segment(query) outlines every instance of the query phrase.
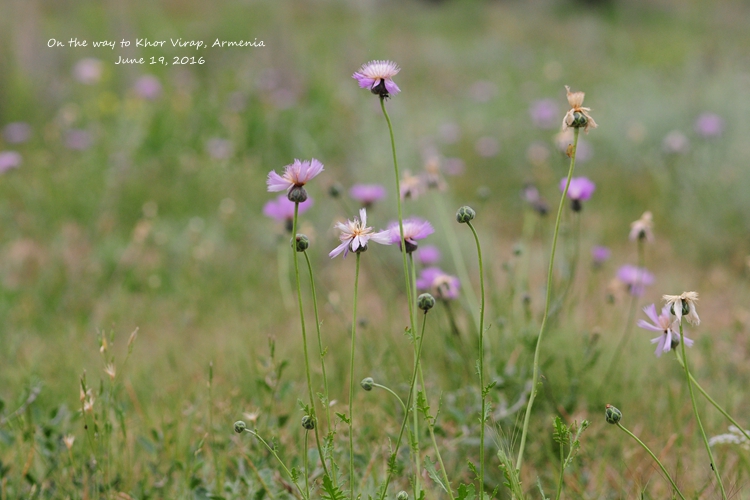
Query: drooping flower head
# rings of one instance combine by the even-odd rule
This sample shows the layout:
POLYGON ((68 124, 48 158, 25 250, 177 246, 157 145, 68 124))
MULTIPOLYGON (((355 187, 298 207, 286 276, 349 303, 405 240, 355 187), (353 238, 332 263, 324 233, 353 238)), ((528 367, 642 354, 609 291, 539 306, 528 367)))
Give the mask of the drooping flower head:
MULTIPOLYGON (((570 182, 567 193, 567 197, 572 201, 572 209, 575 211, 579 211, 583 208, 581 202, 590 199, 596 187, 594 183, 589 179, 585 177, 573 177, 570 182)), ((560 183, 560 190, 565 192, 565 187, 567 183, 567 178, 563 178, 560 183)))
POLYGON ((431 267, 423 269, 416 283, 418 289, 429 291, 437 298, 444 300, 452 300, 457 298, 460 286, 460 282, 457 277, 449 275, 437 267, 431 267))
POLYGON ((568 128, 579 128, 583 127, 586 134, 590 128, 596 128, 597 124, 589 114, 590 108, 582 106, 585 94, 584 92, 571 92, 569 86, 565 86, 567 93, 567 99, 571 108, 566 114, 562 123, 562 130, 564 131, 568 128))
MULTIPOLYGON (((403 228, 406 251, 409 254, 417 250, 418 246, 417 240, 423 239, 434 232, 434 228, 428 221, 417 218, 412 218, 403 220, 403 228)), ((389 226, 390 243, 399 245, 401 249, 401 241, 400 228, 398 222, 392 222, 389 226)))
POLYGON ((663 300, 667 301, 665 307, 669 307, 671 311, 677 318, 677 322, 681 322, 683 314, 689 323, 696 326, 700 324, 700 319, 697 314, 695 304, 698 300, 698 293, 693 291, 689 292, 684 292, 680 295, 663 295, 663 300))
POLYGON ((355 72, 352 76, 356 80, 361 88, 366 88, 383 99, 385 99, 400 92, 399 88, 392 79, 400 70, 399 66, 394 62, 385 60, 373 60, 363 65, 359 71, 355 72))
POLYGON ((642 296, 645 290, 645 287, 650 286, 654 283, 654 275, 644 268, 627 264, 620 267, 617 273, 617 277, 620 282, 626 285, 630 294, 636 296, 642 296))
POLYGON ((285 166, 283 175, 279 175, 275 171, 271 171, 268 175, 267 180, 268 191, 271 192, 287 191, 287 195, 290 201, 295 202, 303 202, 307 198, 307 194, 303 186, 309 181, 323 171, 323 164, 314 158, 308 161, 294 160, 293 164, 285 166))
POLYGON ((388 230, 373 233, 372 228, 367 226, 366 208, 362 208, 359 212, 359 218, 355 217, 354 220, 349 220, 345 223, 339 222, 334 226, 342 232, 339 237, 341 244, 332 250, 329 255, 332 259, 342 253, 346 256, 349 251, 357 253, 363 252, 367 250, 367 245, 370 240, 386 245, 391 244, 390 233, 388 230))
MULTIPOLYGON (((663 307, 660 315, 656 316, 656 308, 653 303, 643 309, 646 314, 654 324, 649 323, 642 319, 638 320, 637 325, 641 328, 651 331, 660 332, 661 335, 651 340, 651 344, 657 344, 655 353, 657 357, 671 349, 676 348, 680 341, 679 329, 676 327, 677 321, 672 321, 669 303, 663 307)), ((685 345, 690 347, 694 344, 693 340, 684 337, 685 345)))
POLYGON ((653 231, 653 214, 649 211, 645 211, 641 217, 641 218, 631 223, 631 229, 629 234, 629 238, 631 241, 640 240, 644 240, 650 242, 652 242, 654 238, 653 231))
MULTIPOLYGON (((284 222, 287 230, 291 232, 293 229, 293 222, 295 203, 291 202, 286 196, 282 194, 275 199, 267 202, 263 208, 263 214, 278 221, 284 222)), ((313 199, 309 197, 306 201, 299 203, 298 214, 301 214, 308 210, 313 204, 313 199)))
POLYGON ((386 189, 383 185, 377 184, 355 184, 350 188, 349 193, 352 198, 362 204, 366 208, 371 207, 373 203, 382 199, 386 196, 386 189))

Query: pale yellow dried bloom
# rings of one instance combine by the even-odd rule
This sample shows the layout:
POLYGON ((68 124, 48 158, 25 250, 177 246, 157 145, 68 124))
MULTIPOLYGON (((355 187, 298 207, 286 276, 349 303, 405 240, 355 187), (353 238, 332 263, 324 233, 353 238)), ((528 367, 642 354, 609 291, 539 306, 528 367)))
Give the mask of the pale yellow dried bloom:
POLYGON ((114 364, 110 363, 106 365, 104 369, 105 373, 109 376, 113 382, 116 376, 116 368, 114 364))
POLYGON ((587 133, 590 128, 598 128, 595 120, 591 117, 589 113, 591 109, 587 107, 582 107, 585 94, 584 92, 571 92, 570 87, 566 85, 567 97, 568 102, 571 108, 566 114, 563 120, 562 129, 564 131, 568 128, 577 128, 575 124, 576 120, 575 113, 580 113, 587 119, 583 130, 587 133))
POLYGON ((698 293, 693 291, 688 292, 684 292, 680 295, 664 295, 662 299, 666 301, 666 304, 671 306, 672 313, 676 316, 678 322, 681 322, 684 310, 687 310, 685 317, 689 323, 696 326, 700 324, 700 319, 698 316, 695 305, 698 300, 698 293))
POLYGON ((106 352, 108 348, 108 344, 106 339, 103 335, 102 337, 100 349, 100 353, 102 353, 106 352))
POLYGON ((638 239, 644 239, 649 242, 652 242, 654 238, 653 231, 653 214, 649 211, 645 211, 641 217, 641 218, 631 223, 631 228, 629 238, 632 242, 638 239))
POLYGON ((68 451, 70 451, 73 445, 75 440, 75 436, 69 434, 63 437, 63 441, 68 451))
POLYGON ((134 331, 131 334, 128 341, 127 345, 129 349, 130 349, 135 340, 136 340, 139 329, 139 327, 136 327, 134 331))
POLYGON ((86 412, 93 412, 95 399, 93 395, 92 394, 88 394, 88 398, 84 401, 83 406, 83 411, 86 412))

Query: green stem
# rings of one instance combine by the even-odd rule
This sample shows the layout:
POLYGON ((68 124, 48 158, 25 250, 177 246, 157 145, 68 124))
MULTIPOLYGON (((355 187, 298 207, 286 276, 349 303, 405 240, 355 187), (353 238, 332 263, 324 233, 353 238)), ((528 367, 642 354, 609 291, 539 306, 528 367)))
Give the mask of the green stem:
POLYGON ((644 443, 634 434, 618 422, 617 421, 616 425, 627 434, 640 444, 643 448, 652 458, 657 464, 660 468, 671 484, 673 488, 682 500, 685 500, 685 498, 678 488, 676 484, 663 465, 655 455, 648 447, 645 443, 644 443))
POLYGON ((307 500, 309 498, 295 480, 292 474, 278 455, 276 451, 256 432, 249 429, 244 430, 249 433, 258 439, 272 454, 276 459, 287 475, 289 479, 295 486, 299 492, 302 497, 307 500))
POLYGON ((686 376, 693 409, 704 444, 711 463, 711 467, 714 472, 716 479, 721 491, 723 500, 727 500, 727 496, 724 487, 717 465, 714 460, 711 449, 698 412, 696 401, 694 395, 692 379, 688 366, 686 355, 682 322, 680 322, 680 344, 683 361, 682 365, 683 365, 686 376))
POLYGON ((373 382, 373 387, 377 387, 387 391, 388 392, 395 397, 400 404, 405 414, 407 413, 407 410, 405 405, 402 399, 392 390, 386 386, 373 382))
POLYGON ((563 443, 560 441, 560 472, 558 482, 557 492, 556 493, 555 500, 559 500, 562 491, 564 472, 565 468, 563 443))
MULTIPOLYGON (((308 447, 309 431, 305 429, 304 440, 304 449, 305 453, 303 455, 303 462, 305 481, 305 489, 308 499, 310 495, 309 486, 309 479, 308 458, 307 453, 308 447)), ((324 461, 322 457, 321 456, 321 461, 324 461)))
POLYGON ((477 232, 469 220, 467 224, 471 230, 474 237, 477 249, 480 279, 480 287, 481 299, 479 326, 479 361, 478 366, 481 401, 480 428, 480 441, 479 446, 480 458, 479 490, 480 499, 483 499, 484 483, 484 470, 485 462, 484 458, 485 440, 486 408, 486 392, 484 384, 484 328, 485 296, 483 262, 480 243, 477 232))
POLYGON ((580 128, 574 128, 574 140, 571 155, 571 160, 566 185, 561 197, 556 220, 551 251, 550 261, 548 270, 546 296, 544 313, 535 349, 533 367, 532 386, 526 410, 522 432, 518 457, 516 463, 516 469, 520 470, 523 462, 523 458, 531 413, 537 390, 537 385, 539 377, 539 362, 541 349, 540 348, 549 312, 552 288, 552 282, 554 267, 554 260, 562 212, 564 204, 575 167, 576 152, 580 128))
MULTIPOLYGON (((413 394, 412 400, 413 408, 413 441, 412 441, 415 466, 414 496, 419 499, 421 487, 420 481, 421 477, 421 465, 419 439, 420 437, 419 429, 418 400, 417 395, 418 389, 415 383, 412 388, 413 394)), ((416 272, 412 253, 408 254, 411 280, 410 283, 411 296, 416 298, 416 272)), ((421 369, 417 343, 415 336, 414 347, 414 361, 418 371, 421 373, 421 369)), ((422 334, 424 331, 424 321, 423 323, 422 334)), ((422 387, 424 391, 424 384, 422 381, 422 387)), ((414 330, 411 331, 414 335, 414 330)))
MULTIPOLYGON (((714 407, 731 422, 734 426, 738 428, 741 433, 750 441, 750 434, 735 420, 704 390, 690 373, 690 379, 693 384, 714 407)), ((676 356, 679 363, 684 369, 684 363, 679 353, 675 351, 676 356)))
MULTIPOLYGON (((301 328, 303 343, 303 347, 308 394, 310 403, 311 418, 316 421, 316 417, 315 402, 313 394, 309 362, 309 358, 306 335, 306 327, 301 292, 301 287, 297 247, 296 241, 299 203, 295 201, 295 208, 293 222, 292 239, 291 243, 293 255, 298 304, 301 324, 301 328)), ((317 448, 325 474, 330 476, 326 465, 319 438, 318 429, 317 424, 314 430, 317 448)))
POLYGON ((353 412, 354 384, 354 362, 357 318, 357 305, 358 285, 361 253, 357 251, 356 256, 355 279, 354 285, 353 308, 351 340, 350 364, 349 413, 349 468, 351 496, 352 500, 356 499, 355 491, 354 472, 353 423, 354 419, 353 412))

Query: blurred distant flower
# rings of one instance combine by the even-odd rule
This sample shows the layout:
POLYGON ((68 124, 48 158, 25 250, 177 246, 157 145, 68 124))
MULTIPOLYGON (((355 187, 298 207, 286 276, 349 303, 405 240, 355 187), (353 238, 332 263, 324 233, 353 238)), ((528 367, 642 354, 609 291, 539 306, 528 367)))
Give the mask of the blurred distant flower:
POLYGON ((386 196, 386 189, 383 185, 377 184, 355 184, 350 188, 349 193, 351 198, 363 205, 364 207, 369 208, 374 203, 382 199, 386 196))
POLYGON ((688 152, 690 146, 688 137, 680 131, 675 130, 668 133, 663 140, 662 145, 663 151, 668 154, 684 154, 688 152))
POLYGON ((719 115, 712 113, 703 113, 695 120, 694 127, 695 132, 700 136, 704 138, 712 138, 720 136, 723 132, 724 128, 724 120, 719 115))
POLYGON ((292 201, 302 202, 306 199, 307 195, 303 187, 304 185, 324 170, 323 164, 314 158, 308 161, 302 161, 295 159, 293 164, 285 166, 284 175, 279 175, 275 171, 271 171, 268 175, 267 180, 268 192, 277 192, 286 190, 289 198, 292 201))
POLYGON ((70 451, 75 441, 75 436, 71 435, 72 434, 68 434, 63 437, 63 442, 67 449, 70 451))
POLYGON ((343 253, 345 258, 349 251, 359 253, 367 250, 367 245, 370 240, 386 245, 391 244, 390 233, 388 230, 373 233, 372 228, 367 226, 366 209, 362 208, 359 212, 359 218, 355 217, 354 220, 349 220, 345 223, 339 222, 334 226, 342 232, 339 238, 342 243, 330 252, 329 256, 333 258, 343 253))
MULTIPOLYGON (((292 223, 294 215, 294 211, 295 203, 289 200, 283 193, 273 200, 269 200, 263 207, 263 214, 269 217, 279 221, 285 222, 288 231, 293 231, 292 223)), ((309 197, 303 202, 299 203, 298 214, 306 212, 313 204, 313 199, 309 197)))
POLYGON ((3 138, 10 144, 16 144, 23 143, 29 140, 32 130, 30 124, 23 122, 13 122, 6 125, 3 129, 3 138))
POLYGON ((158 78, 152 75, 144 75, 137 79, 133 87, 136 94, 140 97, 147 100, 155 100, 160 97, 162 90, 162 86, 158 78))
POLYGON ((569 86, 565 86, 567 93, 567 99, 571 108, 566 114, 562 123, 562 130, 564 131, 569 128, 578 128, 583 127, 586 134, 590 128, 596 128, 597 124, 589 113, 591 108, 582 107, 585 94, 584 92, 571 92, 569 86))
POLYGON ((400 181, 400 195, 402 199, 417 199, 422 194, 424 187, 420 177, 412 175, 409 171, 405 171, 404 175, 400 181))
MULTIPOLYGON (((554 139, 556 145, 559 151, 566 154, 569 146, 573 143, 573 129, 568 129, 557 134, 554 139)), ((590 144, 580 137, 579 139, 576 151, 576 163, 583 163, 589 160, 593 154, 593 150, 590 144)))
POLYGON ((2 151, 0 154, 0 173, 3 173, 9 170, 17 168, 21 165, 22 161, 22 157, 19 152, 13 151, 2 151))
MULTIPOLYGON (((417 250, 418 245, 417 240, 421 240, 434 233, 434 228, 428 221, 417 218, 412 218, 403 220, 404 239, 407 253, 411 253, 417 250)), ((401 241, 400 228, 398 222, 392 222, 388 228, 390 240, 390 244, 398 244, 401 248, 401 241)))
POLYGON ((418 260, 422 265, 429 266, 436 264, 440 260, 441 256, 441 252, 436 246, 432 245, 426 245, 420 248, 416 255, 418 260))
POLYGON ((531 164, 535 166, 542 166, 546 165, 550 155, 550 152, 547 146, 542 142, 536 141, 529 145, 526 152, 526 157, 531 164))
POLYGON ((750 434, 750 430, 743 431, 734 425, 730 425, 728 428, 730 433, 713 436, 709 439, 709 446, 713 446, 717 444, 736 444, 741 445, 745 450, 750 449, 750 442, 745 435, 750 434))
POLYGON ((663 300, 667 301, 665 307, 670 307, 671 312, 676 316, 678 322, 681 322, 683 314, 689 323, 696 326, 700 324, 700 319, 697 314, 695 304, 698 300, 698 293, 693 291, 689 292, 684 292, 680 295, 663 295, 663 300))
POLYGON ((553 129, 558 125, 559 107, 554 99, 541 99, 531 103, 529 110, 529 114, 533 125, 538 128, 545 129, 553 129))
POLYGON ((595 265, 600 266, 609 259, 611 255, 611 251, 608 247, 604 246, 594 246, 591 250, 592 259, 595 265))
MULTIPOLYGON (((583 208, 581 202, 589 199, 595 190, 595 185, 592 181, 585 177, 573 177, 570 182, 567 193, 567 197, 572 201, 572 209, 575 211, 579 211, 583 208)), ((567 178, 562 178, 560 184, 560 190, 565 191, 567 180, 567 178)))
POLYGON ((460 127, 456 123, 452 122, 448 122, 441 125, 439 129, 439 134, 441 139, 443 143, 448 144, 454 144, 460 139, 461 133, 460 127))
POLYGON ((521 195, 523 200, 530 205, 532 209, 542 216, 547 214, 549 210, 549 205, 541 196, 536 186, 528 182, 524 187, 521 195))
POLYGON ((437 298, 444 300, 457 299, 460 286, 460 282, 458 278, 447 274, 437 267, 424 268, 416 282, 417 289, 429 291, 437 298))
POLYGON ((475 144, 476 153, 485 158, 490 158, 495 156, 498 154, 500 147, 498 141, 492 137, 486 136, 478 139, 475 144))
POLYGON ((424 169, 422 173, 422 178, 425 186, 429 189, 436 189, 439 191, 443 191, 448 188, 441 171, 441 159, 439 155, 434 153, 430 153, 425 162, 424 169))
MULTIPOLYGON (((657 316, 655 304, 651 304, 643 309, 646 314, 654 324, 649 323, 643 319, 639 319, 637 325, 641 328, 648 330, 663 333, 660 336, 651 340, 651 344, 657 344, 655 354, 658 357, 679 345, 680 337, 679 331, 675 326, 676 322, 672 321, 669 309, 669 304, 664 306, 659 316, 657 316)), ((695 343, 686 337, 684 337, 685 345, 690 347, 695 343)))
POLYGON ((363 65, 359 71, 355 72, 352 76, 358 83, 361 88, 367 88, 374 94, 378 95, 382 98, 387 98, 400 92, 399 88, 392 79, 400 70, 399 66, 395 63, 391 61, 381 60, 373 60, 363 65))
POLYGON ((620 282, 626 285, 630 294, 636 296, 642 296, 645 290, 645 287, 650 286, 654 283, 654 276, 647 269, 628 264, 620 267, 617 273, 617 277, 620 282))
POLYGON ((65 145, 68 149, 80 151, 88 149, 92 144, 93 140, 91 135, 88 131, 80 129, 71 129, 66 132, 64 140, 65 145))
POLYGON ((443 170, 446 175, 455 176, 463 174, 465 170, 465 164, 463 160, 459 158, 445 158, 443 164, 443 170))
POLYGON ((211 138, 206 143, 206 149, 210 157, 218 160, 222 160, 231 157, 233 150, 233 145, 231 141, 219 138, 211 138))
POLYGON ((638 239, 650 242, 654 241, 653 228, 653 214, 649 211, 645 211, 641 217, 641 218, 631 223, 631 229, 629 235, 629 240, 634 241, 638 239))
POLYGON ((103 65, 100 60, 93 58, 85 58, 78 61, 73 68, 73 75, 75 79, 81 83, 88 85, 94 84, 100 81, 102 72, 103 65))

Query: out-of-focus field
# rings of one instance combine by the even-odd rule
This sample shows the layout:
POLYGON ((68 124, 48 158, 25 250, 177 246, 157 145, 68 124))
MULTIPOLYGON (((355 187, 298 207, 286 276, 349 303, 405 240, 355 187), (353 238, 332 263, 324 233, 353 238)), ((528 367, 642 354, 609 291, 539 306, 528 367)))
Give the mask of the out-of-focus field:
MULTIPOLYGON (((636 243, 628 241, 629 225, 648 209, 654 214, 656 241, 645 246, 645 265, 656 278, 638 301, 640 307, 686 290, 699 291, 702 325, 687 332, 696 344, 689 352, 695 378, 732 414, 750 428, 747 257, 750 252, 750 52, 749 7, 745 2, 386 1, 106 2, 0 1, 0 156, 9 166, 0 175, 0 492, 4 498, 140 498, 287 498, 276 464, 253 439, 232 433, 234 420, 252 420, 297 468, 302 437, 296 400, 306 395, 291 259, 283 224, 263 216, 267 173, 299 159, 319 158, 326 170, 307 187, 315 205, 302 218, 302 229, 310 238, 332 399, 346 411, 354 258, 329 260, 327 253, 339 243, 332 224, 354 216, 358 205, 345 194, 353 183, 383 183, 389 196, 369 211, 369 224, 382 229, 396 217, 395 187, 388 134, 376 97, 359 88, 350 75, 370 59, 391 59, 403 68, 395 79, 403 92, 388 101, 402 170, 418 173, 432 160, 445 168, 448 190, 405 201, 405 213, 429 219, 438 231, 426 241, 443 250, 442 268, 454 275, 448 240, 455 232, 476 296, 479 282, 473 238, 454 221, 455 208, 467 204, 475 208, 488 280, 488 362, 494 417, 487 463, 490 489, 504 480, 494 455, 517 436, 522 415, 512 405, 525 397, 541 312, 554 217, 568 161, 554 141, 567 107, 564 85, 583 91, 599 127, 583 137, 575 175, 589 177, 597 186, 577 220, 566 210, 555 276, 564 284, 577 254, 576 275, 542 347, 543 384, 533 415, 523 479, 531 498, 538 498, 537 477, 548 495, 555 489, 558 451, 551 437, 553 417, 592 421, 575 464, 566 474, 565 498, 668 498, 669 486, 644 452, 602 418, 605 403, 617 404, 627 426, 649 444, 691 498, 717 498, 712 472, 694 421, 683 373, 671 354, 655 359, 649 333, 634 327, 623 350, 614 352, 628 319, 629 295, 612 282, 620 266, 637 262, 636 243), (168 40, 165 48, 47 47, 47 40, 168 40), (171 48, 170 38, 192 40, 264 40, 264 48, 171 48), (204 57, 205 65, 114 65, 119 57, 204 57), (553 212, 540 219, 525 205, 520 192, 534 182, 553 212), (82 374, 95 395, 94 412, 83 421, 80 396, 82 374), (590 250, 599 244, 612 248, 609 260, 594 269, 590 250), (28 139, 18 142, 6 125, 26 122, 28 139), (103 370, 114 355, 115 381, 103 370), (340 198, 330 197, 330 187, 344 189, 340 198), (128 358, 129 335, 139 330, 128 358)), ((461 337, 452 336, 445 310, 435 310, 422 359, 433 409, 442 401, 439 437, 452 479, 470 481, 466 459, 477 460, 476 334, 467 294, 452 307, 461 337)), ((400 256, 395 248, 373 247, 364 255, 360 289, 357 371, 405 395, 412 362, 400 256)), ((357 461, 365 495, 373 494, 384 474, 388 446, 400 425, 400 409, 382 392, 358 392, 357 461)), ((750 456, 743 446, 716 445, 714 452, 733 498, 750 498, 750 456)), ((727 432, 722 415, 698 400, 708 436, 727 432)), ((302 282, 309 327, 313 325, 308 281, 302 282)), ((346 450, 346 430, 340 425, 336 447, 346 450)), ((395 482, 406 490, 406 474, 395 482)))

